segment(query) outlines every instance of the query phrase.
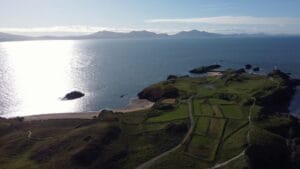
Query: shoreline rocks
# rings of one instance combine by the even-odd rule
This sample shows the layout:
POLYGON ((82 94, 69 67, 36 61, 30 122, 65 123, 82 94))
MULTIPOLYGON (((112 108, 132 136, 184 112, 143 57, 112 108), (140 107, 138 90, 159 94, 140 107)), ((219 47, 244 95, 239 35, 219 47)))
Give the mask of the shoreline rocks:
POLYGON ((153 87, 148 87, 144 89, 139 93, 138 94, 139 99, 146 99, 152 102, 156 102, 162 98, 175 98, 179 96, 179 92, 178 89, 172 86, 167 86, 163 88, 158 86, 157 87, 151 86, 153 87))
POLYGON ((217 69, 221 67, 221 65, 215 64, 214 65, 204 66, 196 68, 193 69, 188 72, 196 74, 201 74, 206 73, 215 69, 217 69))
POLYGON ((167 78, 167 80, 174 80, 178 78, 178 76, 174 75, 169 75, 167 78))
POLYGON ((260 68, 259 67, 255 67, 254 66, 253 71, 256 72, 260 71, 260 68))
POLYGON ((246 64, 245 67, 245 69, 250 70, 252 67, 252 65, 250 64, 246 64))

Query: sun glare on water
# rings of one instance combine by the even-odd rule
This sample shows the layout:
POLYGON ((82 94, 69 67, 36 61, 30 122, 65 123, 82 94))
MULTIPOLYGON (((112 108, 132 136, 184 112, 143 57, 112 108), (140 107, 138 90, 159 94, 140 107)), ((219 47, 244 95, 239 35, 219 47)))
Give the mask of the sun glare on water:
MULTIPOLYGON (((6 53, 12 79, 11 84, 16 96, 15 97, 20 102, 18 110, 22 110, 22 113, 18 112, 18 114, 28 115, 27 113, 33 114, 46 113, 54 113, 58 111, 68 112, 74 110, 76 105, 76 101, 72 101, 68 102, 59 100, 65 94, 71 90, 74 90, 75 82, 73 79, 71 66, 74 62, 74 41, 27 41, 25 42, 12 42, 2 43, 1 46, 5 53, 6 53)), ((7 116, 14 116, 14 114, 12 113, 7 116)))

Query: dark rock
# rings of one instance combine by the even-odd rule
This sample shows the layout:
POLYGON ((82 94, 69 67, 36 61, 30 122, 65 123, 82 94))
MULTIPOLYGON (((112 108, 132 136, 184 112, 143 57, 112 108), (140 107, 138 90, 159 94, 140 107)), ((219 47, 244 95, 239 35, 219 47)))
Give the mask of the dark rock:
POLYGON ((206 73, 215 69, 217 69, 221 67, 220 65, 216 64, 214 65, 204 66, 193 69, 188 72, 196 74, 201 74, 206 73))
POLYGON ((250 64, 246 64, 245 66, 245 70, 246 69, 248 70, 252 68, 252 65, 250 64))
POLYGON ((179 94, 178 89, 172 86, 167 86, 163 88, 159 87, 150 87, 146 88, 142 91, 139 94, 138 92, 138 97, 141 99, 146 99, 150 101, 155 102, 161 99, 162 98, 174 98, 178 97, 179 94))
POLYGON ((245 69, 243 68, 240 69, 236 70, 235 69, 234 73, 239 74, 246 73, 245 69))
POLYGON ((163 92, 163 90, 159 87, 150 87, 146 88, 142 91, 139 94, 138 92, 138 97, 141 99, 146 99, 150 101, 156 102, 157 101, 161 98, 162 98, 163 92))
POLYGON ((85 95, 81 92, 77 91, 73 91, 69 93, 68 93, 64 96, 63 100, 71 100, 83 97, 85 95))
POLYGON ((274 70, 268 74, 268 77, 281 78, 285 80, 289 80, 290 78, 289 74, 287 73, 285 73, 278 69, 274 70))
POLYGON ((255 67, 254 69, 253 67, 253 71, 257 72, 261 70, 260 69, 259 67, 255 67))
POLYGON ((119 96, 121 97, 119 98, 123 98, 128 94, 123 94, 119 96))
POLYGON ((102 110, 99 114, 97 118, 103 121, 117 121, 119 120, 118 115, 119 114, 115 113, 111 110, 104 110, 106 109, 102 110))
POLYGON ((179 94, 178 89, 172 86, 169 86, 165 87, 165 88, 163 92, 164 92, 163 95, 164 98, 174 98, 178 97, 179 94))
POLYGON ((167 80, 171 80, 176 79, 179 77, 175 75, 169 75, 167 78, 167 80))

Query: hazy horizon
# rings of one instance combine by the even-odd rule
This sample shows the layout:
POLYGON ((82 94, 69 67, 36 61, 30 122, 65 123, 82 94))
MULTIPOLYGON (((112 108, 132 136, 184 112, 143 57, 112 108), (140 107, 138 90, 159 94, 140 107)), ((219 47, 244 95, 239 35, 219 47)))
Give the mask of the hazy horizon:
POLYGON ((167 0, 163 1, 129 0, 121 1, 99 0, 79 0, 75 2, 70 0, 29 0, 25 1, 9 0, 1 0, 0 5, 0 32, 24 35, 36 35, 34 36, 49 35, 61 36, 70 35, 83 35, 105 30, 109 31, 126 32, 136 30, 145 30, 160 33, 164 33, 173 34, 177 32, 195 29, 208 32, 226 34, 239 33, 258 34, 256 33, 275 34, 290 34, 288 35, 300 34, 300 13, 297 9, 300 3, 295 1, 275 1, 268 0, 260 1, 256 0, 252 1, 239 1, 235 0, 223 1, 210 1, 206 0, 200 1, 193 0, 183 1, 176 1, 167 0))

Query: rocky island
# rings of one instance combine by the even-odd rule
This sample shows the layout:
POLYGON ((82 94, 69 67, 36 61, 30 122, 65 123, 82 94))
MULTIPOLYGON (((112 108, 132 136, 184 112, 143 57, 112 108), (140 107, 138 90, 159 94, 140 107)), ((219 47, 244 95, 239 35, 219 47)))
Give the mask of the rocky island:
POLYGON ((79 91, 73 91, 69 93, 68 93, 64 96, 62 100, 72 100, 80 98, 84 96, 84 93, 83 93, 79 91))
POLYGON ((286 73, 279 70, 275 70, 266 75, 250 74, 243 70, 226 70, 219 76, 190 77, 186 76, 181 77, 173 76, 164 81, 152 85, 144 89, 138 94, 139 98, 155 102, 152 108, 128 113, 121 113, 110 111, 103 112, 93 119, 62 119, 23 121, 22 118, 0 119, 0 169, 15 169, 19 168, 34 169, 40 168, 51 169, 58 169, 69 168, 76 169, 117 168, 183 169, 181 168, 222 169, 295 169, 300 167, 300 126, 297 119, 288 114, 288 107, 299 81, 293 79, 286 73))

